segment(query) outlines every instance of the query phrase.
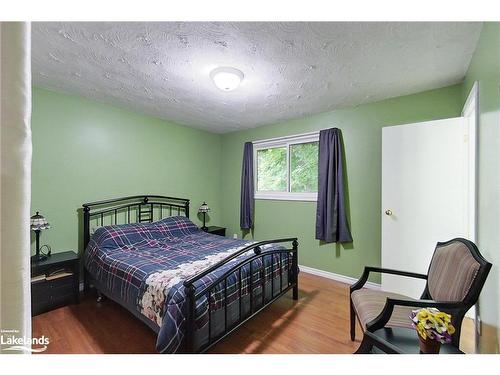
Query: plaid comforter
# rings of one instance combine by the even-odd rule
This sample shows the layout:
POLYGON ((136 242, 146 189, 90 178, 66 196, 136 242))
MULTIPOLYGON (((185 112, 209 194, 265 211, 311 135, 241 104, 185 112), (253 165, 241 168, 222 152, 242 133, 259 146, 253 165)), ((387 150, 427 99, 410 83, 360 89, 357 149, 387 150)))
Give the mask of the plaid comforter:
MULTIPOLYGON (((208 234, 202 231, 187 218, 178 216, 164 219, 157 222, 107 226, 98 228, 92 237, 85 253, 85 266, 99 288, 111 298, 117 301, 143 320, 158 333, 156 348, 160 353, 175 353, 183 348, 186 321, 184 281, 246 246, 252 242, 208 234)), ((241 274, 234 273, 227 280, 227 286, 220 282, 210 296, 204 295, 196 301, 195 330, 202 330, 208 326, 208 302, 212 313, 250 294, 250 277, 252 277, 254 288, 251 296, 255 298, 255 292, 264 293, 266 285, 271 280, 274 284, 280 273, 287 274, 289 261, 288 256, 270 255, 264 258, 264 265, 260 259, 252 262, 252 275, 250 275, 250 264, 243 268, 241 274)), ((253 249, 194 283, 197 290, 213 283, 216 279, 236 263, 254 254, 253 249)), ((277 246, 270 246, 262 249, 264 253, 277 246)), ((208 337, 198 339, 200 347, 208 337)))

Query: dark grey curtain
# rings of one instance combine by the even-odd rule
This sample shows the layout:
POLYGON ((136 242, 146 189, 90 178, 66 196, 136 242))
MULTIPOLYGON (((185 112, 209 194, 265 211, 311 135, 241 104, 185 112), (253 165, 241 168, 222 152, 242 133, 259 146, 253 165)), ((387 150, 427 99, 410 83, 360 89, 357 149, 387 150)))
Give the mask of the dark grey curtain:
POLYGON ((346 217, 345 206, 343 171, 343 160, 342 137, 340 129, 334 128, 320 131, 319 140, 318 184, 318 192, 316 222, 316 239, 328 242, 352 242, 352 238, 346 217))
POLYGON ((253 228, 254 194, 253 160, 253 146, 252 142, 246 142, 244 146, 241 181, 241 190, 240 213, 240 229, 249 229, 253 228))

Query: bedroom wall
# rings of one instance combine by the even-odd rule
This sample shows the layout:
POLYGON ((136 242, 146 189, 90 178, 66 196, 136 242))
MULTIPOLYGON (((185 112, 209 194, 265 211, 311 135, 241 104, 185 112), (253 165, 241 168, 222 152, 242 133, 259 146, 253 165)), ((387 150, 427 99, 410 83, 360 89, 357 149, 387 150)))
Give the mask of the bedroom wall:
POLYGON ((480 115, 478 133, 478 247, 486 259, 492 262, 493 266, 480 298, 480 307, 483 323, 483 334, 480 339, 480 348, 482 352, 491 353, 500 353, 500 298, 499 294, 500 284, 500 233, 499 229, 500 217, 500 23, 485 23, 478 44, 463 85, 463 99, 464 103, 475 80, 479 82, 479 105, 480 115))
POLYGON ((213 223, 219 223, 221 215, 220 188, 221 180, 221 136, 168 122, 78 97, 60 94, 34 87, 32 118, 33 148, 32 183, 32 212, 39 211, 47 218, 52 228, 42 233, 41 244, 51 244, 53 252, 76 249, 81 245, 78 240, 79 232, 78 210, 82 203, 114 197, 141 194, 157 194, 183 197, 191 199, 191 219, 200 224, 195 211, 205 199, 212 209, 210 216, 213 223))
MULTIPOLYGON (((255 229, 252 237, 260 239, 294 236, 299 237, 300 264, 311 267, 351 277, 359 277, 365 265, 380 265, 381 219, 381 128, 385 126, 459 116, 462 108, 462 97, 461 84, 440 89, 316 115, 309 117, 254 129, 224 134, 222 138, 222 185, 223 223, 228 227, 228 234, 238 233, 241 237, 239 226, 240 178, 243 147, 244 142, 307 132, 330 127, 338 127, 342 129, 346 151, 347 179, 349 199, 349 220, 354 240, 352 244, 339 245, 335 244, 320 244, 314 237, 316 202, 257 200, 255 206, 255 229)), ((372 281, 380 282, 378 274, 372 281)))

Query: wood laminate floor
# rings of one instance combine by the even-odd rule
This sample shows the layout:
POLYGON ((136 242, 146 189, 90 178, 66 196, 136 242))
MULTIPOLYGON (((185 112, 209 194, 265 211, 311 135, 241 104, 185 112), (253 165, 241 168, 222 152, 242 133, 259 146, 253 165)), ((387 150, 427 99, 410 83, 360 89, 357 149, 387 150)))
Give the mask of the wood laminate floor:
MULTIPOLYGON (((348 285, 302 272, 300 276, 300 288, 299 301, 293 301, 290 293, 280 299, 214 347, 209 353, 353 353, 359 345, 362 334, 359 325, 357 329, 357 341, 351 342, 349 335, 349 293, 348 285)), ((78 305, 68 306, 33 317, 33 337, 44 335, 51 340, 46 353, 155 353, 155 334, 125 309, 110 300, 105 300, 98 304, 91 294, 78 305)))

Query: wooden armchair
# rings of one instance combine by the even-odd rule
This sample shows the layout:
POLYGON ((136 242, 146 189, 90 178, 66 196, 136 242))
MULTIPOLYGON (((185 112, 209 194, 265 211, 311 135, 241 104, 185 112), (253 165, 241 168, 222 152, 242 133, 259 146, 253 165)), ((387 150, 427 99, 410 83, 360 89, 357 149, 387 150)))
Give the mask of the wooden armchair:
MULTIPOLYGON (((435 307, 452 315, 452 323, 456 329, 453 339, 452 344, 459 348, 460 332, 463 318, 467 311, 477 302, 478 298, 492 265, 484 259, 473 242, 461 238, 456 238, 446 242, 437 244, 428 271, 427 275, 396 270, 373 267, 366 267, 360 279, 350 287, 350 328, 351 340, 355 340, 355 320, 357 316, 364 332, 374 332, 384 327, 394 327, 413 328, 409 316, 412 310, 424 307, 435 307), (387 273, 407 277, 419 278, 427 280, 425 288, 420 299, 413 299, 404 295, 377 290, 362 289, 371 272, 387 273)), ((368 353, 371 349, 372 345, 365 335, 361 344, 356 353, 368 353)))

